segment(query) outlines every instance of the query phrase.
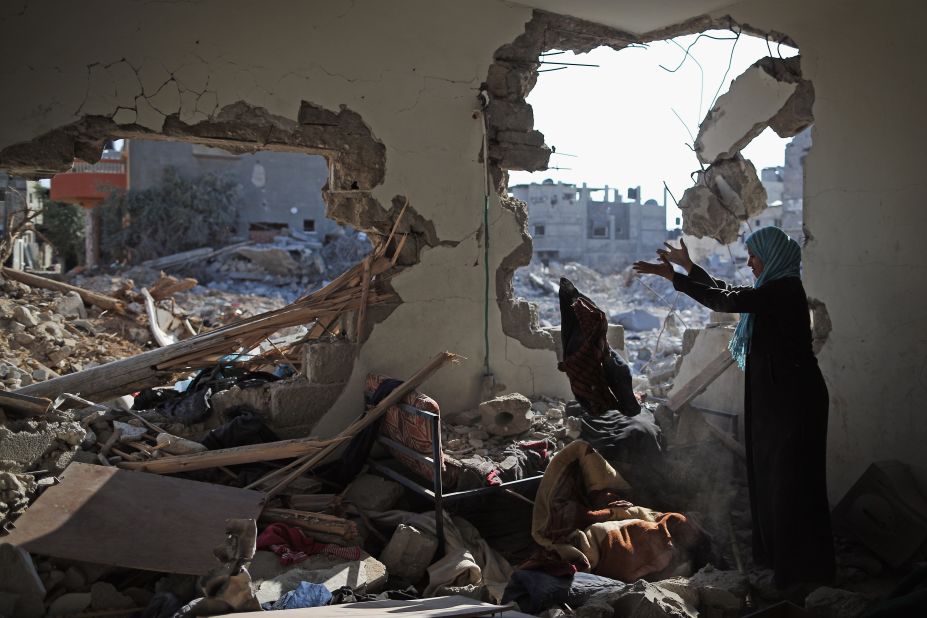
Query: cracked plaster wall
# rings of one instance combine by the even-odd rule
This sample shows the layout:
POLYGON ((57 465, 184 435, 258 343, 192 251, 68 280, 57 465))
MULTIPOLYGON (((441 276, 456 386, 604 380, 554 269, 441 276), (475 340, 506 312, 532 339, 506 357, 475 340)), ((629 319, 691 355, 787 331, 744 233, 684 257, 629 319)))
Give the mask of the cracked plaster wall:
MULTIPOLYGON (((386 148, 386 176, 373 192, 382 206, 403 194, 422 217, 432 222, 439 241, 458 244, 425 249, 418 264, 393 281, 404 302, 369 335, 344 396, 318 429, 323 435, 343 425, 361 408, 360 381, 366 369, 407 376, 438 350, 449 349, 469 358, 460 366, 443 369, 425 387, 449 412, 472 406, 478 397, 482 354, 482 248, 479 241, 483 187, 480 127, 471 117, 475 96, 497 49, 522 35, 531 10, 499 1, 287 2, 196 1, 51 3, 32 0, 2 5, 3 83, 20 94, 0 101, 0 149, 78 120, 81 114, 101 114, 158 131, 170 110, 189 124, 239 100, 268 109, 270 113, 296 121, 301 99, 336 111, 342 103, 358 114, 386 148)), ((927 481, 927 424, 921 419, 927 389, 927 293, 922 285, 922 232, 927 226, 923 109, 927 108, 927 75, 916 69, 924 55, 919 39, 927 8, 913 0, 886 4, 869 1, 748 0, 725 8, 740 24, 787 33, 801 46, 803 75, 816 87, 814 145, 806 160, 805 221, 814 238, 804 250, 807 293, 827 305, 833 329, 818 356, 831 392, 829 467, 831 499, 837 500, 873 460, 896 458, 911 464, 922 482, 927 481)), ((496 298, 490 304, 493 371, 510 389, 530 394, 566 387, 547 351, 530 350, 502 333, 496 298)), ((519 222, 494 196, 491 205, 491 272, 521 244, 519 222)))
MULTIPOLYGON (((424 387, 450 412, 478 404, 483 352, 483 252, 481 235, 484 180, 481 159, 482 129, 471 113, 495 51, 521 34, 532 10, 492 0, 458 3, 424 0, 329 2, 282 1, 261 3, 238 1, 141 2, 97 1, 65 4, 31 0, 0 8, 4 57, 15 60, 0 67, 4 81, 28 96, 3 98, 0 108, 0 151, 87 118, 71 135, 106 130, 121 136, 145 132, 190 133, 185 126, 208 121, 232 106, 238 115, 266 111, 277 127, 289 127, 299 119, 301 100, 335 111, 345 104, 386 148, 386 174, 371 194, 386 209, 397 195, 406 196, 415 212, 432 226, 438 244, 422 252, 420 262, 391 281, 403 302, 370 332, 343 396, 316 429, 321 436, 345 426, 362 408, 362 379, 367 371, 408 376, 439 351, 450 350, 468 358, 459 366, 443 369, 424 387), (35 32, 43 32, 43 45, 33 45, 35 32), (14 50, 30 50, 26 57, 14 50)), ((514 392, 566 395, 568 386, 552 351, 530 350, 504 334, 491 280, 490 316, 491 362, 496 378, 514 392)), ((492 197, 490 220, 491 271, 522 242, 514 215, 492 197)), ((68 135, 52 140, 57 163, 42 162, 34 171, 66 169, 72 154, 87 156, 88 149, 76 152, 68 135)))
POLYGON ((801 47, 803 76, 815 85, 813 145, 805 161, 804 220, 813 237, 804 250, 804 280, 807 294, 826 305, 832 329, 818 356, 831 396, 828 464, 830 496, 833 504, 874 460, 897 459, 912 465, 923 489, 927 491, 927 425, 922 418, 927 394, 927 295, 923 282, 923 230, 927 229, 927 210, 923 206, 927 185, 923 171, 927 165, 923 111, 927 106, 927 74, 917 69, 925 57, 921 40, 927 9, 922 3, 908 0, 887 4, 860 0, 807 3, 800 0, 752 0, 726 8, 739 21, 788 33, 801 47))

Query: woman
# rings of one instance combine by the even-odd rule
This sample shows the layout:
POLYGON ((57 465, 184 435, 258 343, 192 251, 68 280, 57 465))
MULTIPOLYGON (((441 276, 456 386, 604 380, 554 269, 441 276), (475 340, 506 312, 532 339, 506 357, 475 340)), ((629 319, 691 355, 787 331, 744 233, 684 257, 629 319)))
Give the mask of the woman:
POLYGON ((756 278, 755 286, 732 286, 713 278, 692 261, 682 240, 678 249, 666 243, 667 250, 658 250, 660 263, 636 262, 633 267, 638 273, 659 275, 672 281, 675 288, 715 311, 742 314, 729 346, 732 356, 745 374, 744 428, 753 530, 753 557, 757 565, 774 568, 776 585, 781 588, 800 582, 828 582, 834 577, 834 556, 826 488, 825 458, 828 409, 828 392, 812 350, 809 309, 800 276, 801 250, 797 243, 776 227, 761 228, 747 237, 748 264, 756 278), (679 264, 688 274, 676 273, 672 264, 679 264))

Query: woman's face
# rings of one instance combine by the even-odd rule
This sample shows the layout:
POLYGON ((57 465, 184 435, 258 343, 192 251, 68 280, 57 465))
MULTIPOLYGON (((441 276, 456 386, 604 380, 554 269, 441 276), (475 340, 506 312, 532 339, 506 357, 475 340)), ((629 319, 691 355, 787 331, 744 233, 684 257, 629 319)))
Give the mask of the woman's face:
POLYGON ((759 278, 762 273, 764 269, 764 264, 749 248, 747 249, 749 258, 747 264, 751 269, 755 277, 759 278))

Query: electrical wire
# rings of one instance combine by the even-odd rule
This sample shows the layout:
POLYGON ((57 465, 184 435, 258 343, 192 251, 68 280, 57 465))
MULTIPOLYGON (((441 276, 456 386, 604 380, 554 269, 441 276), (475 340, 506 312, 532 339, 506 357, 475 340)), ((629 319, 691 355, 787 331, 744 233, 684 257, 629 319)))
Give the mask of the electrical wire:
POLYGON ((488 163, 488 149, 487 118, 485 112, 480 112, 483 143, 483 166, 485 187, 484 188, 483 223, 484 265, 484 375, 491 375, 490 362, 489 317, 490 287, 489 254, 489 213, 490 185, 488 163))

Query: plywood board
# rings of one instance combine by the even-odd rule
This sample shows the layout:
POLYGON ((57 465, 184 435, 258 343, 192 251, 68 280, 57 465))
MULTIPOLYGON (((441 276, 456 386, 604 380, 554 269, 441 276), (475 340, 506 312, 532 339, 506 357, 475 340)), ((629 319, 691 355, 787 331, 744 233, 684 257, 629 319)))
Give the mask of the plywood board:
POLYGON ((144 570, 199 575, 219 565, 212 552, 225 541, 225 520, 231 518, 259 518, 263 496, 261 492, 101 466, 73 463, 61 474, 61 483, 46 490, 16 522, 12 534, 0 539, 41 555, 144 570))

